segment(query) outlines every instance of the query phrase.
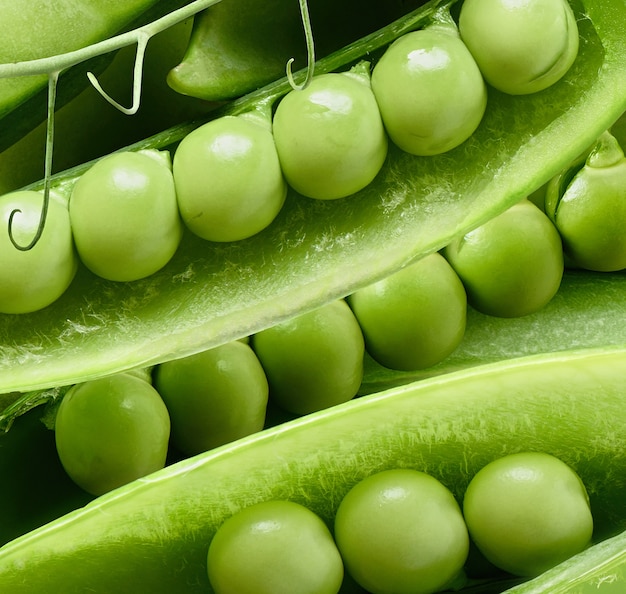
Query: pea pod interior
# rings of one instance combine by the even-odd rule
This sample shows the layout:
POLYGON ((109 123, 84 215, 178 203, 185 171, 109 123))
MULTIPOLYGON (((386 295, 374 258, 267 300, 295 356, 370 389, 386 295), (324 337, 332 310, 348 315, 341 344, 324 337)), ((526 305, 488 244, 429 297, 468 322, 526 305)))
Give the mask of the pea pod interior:
POLYGON ((218 525, 240 508, 265 499, 287 499, 302 503, 330 522, 343 496, 358 480, 381 469, 405 467, 423 470, 440 479, 459 499, 474 473, 492 459, 521 450, 543 451, 561 458, 578 472, 587 487, 595 519, 595 539, 603 538, 626 528, 626 419, 623 408, 626 373, 626 346, 528 357, 487 365, 423 381, 359 399, 276 427, 171 466, 99 498, 87 505, 0 548, 0 587, 15 594, 55 591, 72 592, 207 592, 206 561, 207 546, 218 525))
MULTIPOLYGON (((392 149, 384 169, 368 188, 349 198, 329 204, 305 199, 291 192, 282 213, 267 230, 247 240, 218 246, 187 236, 173 260, 158 273, 145 280, 129 283, 104 282, 82 269, 65 296, 47 309, 24 316, 0 316, 0 393, 61 385, 182 356, 249 334, 348 293, 386 275, 418 257, 443 246, 454 236, 478 225, 536 189, 585 148, 626 109, 626 6, 621 0, 575 3, 582 37, 580 56, 566 77, 548 91, 527 97, 510 97, 491 91, 487 113, 481 126, 467 143, 444 155, 422 159, 392 149)), ((433 1, 402 21, 354 44, 321 62, 318 71, 341 68, 404 30, 424 24, 437 8, 451 2, 433 1)), ((282 81, 229 105, 222 113, 239 113, 286 90, 282 81)), ((192 126, 176 128, 143 143, 141 147, 173 147, 192 126)), ((79 170, 56 177, 55 190, 68 194, 79 170)))

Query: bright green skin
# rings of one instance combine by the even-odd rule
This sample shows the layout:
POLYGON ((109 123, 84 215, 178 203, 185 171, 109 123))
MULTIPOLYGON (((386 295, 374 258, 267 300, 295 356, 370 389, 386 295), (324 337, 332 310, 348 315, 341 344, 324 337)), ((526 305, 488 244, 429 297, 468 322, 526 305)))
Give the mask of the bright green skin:
POLYGON ((287 190, 270 128, 242 117, 224 116, 208 123, 193 131, 182 140, 174 155, 173 172, 181 215, 188 228, 198 236, 211 241, 237 241, 251 236, 261 231, 273 221, 283 206, 287 190))
POLYGON ((22 210, 14 216, 12 223, 13 237, 19 246, 28 246, 35 236, 39 224, 43 202, 43 194, 33 191, 19 191, 3 196, 0 201, 0 312, 13 314, 31 312, 44 308, 58 299, 70 285, 77 269, 77 259, 73 244, 69 215, 65 204, 51 197, 49 204, 43 235, 32 249, 25 251, 19 250, 11 243, 8 232, 10 214, 16 209, 22 210))
MULTIPOLYGON (((207 574, 207 548, 217 528, 236 511, 260 501, 286 499, 303 504, 331 524, 340 501, 357 481, 383 469, 416 468, 435 476, 461 498, 470 479, 487 463, 507 453, 532 450, 556 454, 578 471, 589 491, 598 539, 626 527, 626 461, 622 437, 626 432, 623 397, 626 348, 607 348, 578 352, 552 353, 530 358, 505 361, 432 378, 370 396, 254 434, 229 445, 170 466, 144 480, 134 482, 0 549, 0 584, 11 594, 146 592, 157 594, 206 594, 211 591, 207 574)), ((554 594, 555 590, 548 588, 537 592, 554 594)))
POLYGON ((626 269, 626 160, 623 156, 617 162, 605 167, 588 164, 575 176, 560 200, 555 215, 555 223, 562 238, 566 254, 573 265, 586 269, 606 272, 626 269))
POLYGON ((441 590, 459 574, 467 558, 469 547, 469 538, 460 508, 452 493, 439 481, 426 473, 409 469, 395 469, 376 473, 358 483, 349 491, 340 504, 335 519, 335 538, 347 570, 358 583, 372 594, 430 594, 441 590))
POLYGON ((60 460, 69 476, 84 490, 95 495, 100 495, 164 467, 166 459, 170 430, 170 421, 167 410, 157 391, 147 382, 131 374, 120 374, 75 385, 64 397, 57 412, 55 424, 55 441, 60 460))
POLYGON ((146 277, 158 271, 170 260, 177 249, 182 236, 182 224, 179 216, 172 172, 156 151, 148 153, 125 152, 112 154, 98 161, 77 180, 71 195, 69 205, 70 218, 77 250, 81 260, 92 272, 106 279, 116 281, 131 281, 146 277))
POLYGON ((414 155, 433 155, 449 151, 462 143, 473 134, 483 117, 487 102, 486 88, 481 74, 473 58, 454 30, 428 28, 406 34, 394 42, 386 51, 372 71, 372 85, 387 132, 392 141, 403 150, 414 155))
POLYGON ((584 484, 574 470, 553 455, 537 452, 521 452, 496 459, 481 469, 470 482, 464 496, 463 511, 471 537, 485 557, 498 567, 519 576, 536 576, 586 548, 591 541, 593 522, 587 494, 584 484))
POLYGON ((562 244, 558 232, 547 216, 529 200, 523 200, 477 228, 452 242, 443 250, 443 254, 458 274, 466 289, 469 304, 482 313, 502 317, 516 317, 530 314, 544 307, 556 293, 560 285, 564 268, 562 244))
POLYGON ((207 559, 208 577, 216 594, 338 594, 343 578, 343 563, 332 536, 325 523, 314 513, 302 505, 287 500, 278 500, 258 503, 243 509, 226 520, 217 531, 210 544, 207 559))
POLYGON ((462 283, 447 261, 439 253, 435 252, 378 282, 357 291, 348 297, 348 301, 363 331, 367 352, 379 363, 392 369, 411 370, 426 368, 436 364, 453 352, 464 336, 467 310, 467 297, 462 283))
POLYGON ((345 301, 338 300, 255 334, 252 339, 252 345, 266 373, 270 387, 270 398, 282 408, 296 414, 305 414, 348 401, 355 396, 362 380, 363 371, 364 339, 357 320, 345 301))
POLYGON ((522 2, 513 2, 505 0, 464 0, 459 18, 459 29, 463 40, 474 57, 488 83, 503 92, 516 95, 534 93, 549 87, 563 77, 573 63, 578 53, 579 40, 576 19, 567 0, 526 0, 522 2))
POLYGON ((210 449, 263 429, 268 396, 268 383, 258 358, 249 346, 238 340, 191 356, 163 363, 154 370, 154 385, 168 408, 172 426, 172 442, 183 453, 190 456, 210 449))
POLYGON ((279 103, 274 116, 273 130, 282 169, 289 185, 302 195, 313 198, 327 200, 342 198, 361 190, 373 180, 385 161, 388 144, 378 107, 367 76, 353 73, 330 73, 314 77, 306 89, 290 91, 279 103))

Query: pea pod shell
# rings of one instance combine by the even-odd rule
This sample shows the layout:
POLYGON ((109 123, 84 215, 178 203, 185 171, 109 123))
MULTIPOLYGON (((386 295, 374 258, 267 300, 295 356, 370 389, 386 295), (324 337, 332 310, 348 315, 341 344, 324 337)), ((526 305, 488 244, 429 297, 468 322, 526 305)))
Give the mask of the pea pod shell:
POLYGON ((330 522, 344 494, 358 481, 379 469, 403 467, 420 469, 436 476, 460 498, 474 472, 494 458, 521 450, 535 450, 550 453, 570 464, 586 484, 595 518, 597 539, 626 528, 626 417, 623 406, 626 371, 626 347, 577 351, 511 360, 434 378, 362 398, 273 428, 174 465, 99 498, 92 503, 0 548, 0 590, 33 594, 40 592, 210 592, 205 566, 208 543, 219 525, 237 510, 261 500, 285 498, 305 505, 330 522))
MULTIPOLYGON (((161 272, 144 281, 112 285, 80 270, 71 289, 47 310, 23 317, 0 317, 0 392, 23 391, 70 383, 184 356, 244 336, 347 294, 394 271, 417 258, 444 246, 451 238, 486 221, 543 184, 586 147, 626 109, 626 5, 620 0, 576 4, 578 14, 586 13, 579 25, 584 42, 578 59, 565 78, 544 93, 518 98, 493 95, 480 128, 461 148, 424 160, 393 150, 378 178, 363 191, 331 204, 319 204, 290 193, 279 216, 269 228, 248 240, 217 247, 186 237, 174 259, 161 272)), ((403 31, 424 23, 444 2, 431 2, 401 21, 319 63, 318 72, 336 69, 383 45, 403 31)), ((287 91, 286 83, 281 81, 229 105, 222 113, 238 113, 287 91)), ((173 129, 139 147, 172 148, 194 125, 173 129)), ((55 178, 55 190, 69 191, 79 171, 67 172, 55 178)))

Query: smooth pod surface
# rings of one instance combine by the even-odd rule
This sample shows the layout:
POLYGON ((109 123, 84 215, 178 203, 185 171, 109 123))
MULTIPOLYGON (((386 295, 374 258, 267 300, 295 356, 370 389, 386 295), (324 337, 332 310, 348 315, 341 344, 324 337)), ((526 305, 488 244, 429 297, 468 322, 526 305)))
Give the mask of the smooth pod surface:
POLYGON ((210 592, 206 570, 207 543, 223 521, 239 509, 268 499, 286 499, 303 504, 330 523, 343 496, 353 485, 374 472, 390 468, 414 468, 436 476, 459 498, 474 474, 488 462, 503 455, 531 449, 552 454, 572 466, 586 486, 596 527, 595 540, 626 529, 626 418, 623 411, 626 364, 626 347, 552 354, 508 361, 435 378, 356 400, 279 426, 172 466, 97 499, 93 503, 0 548, 0 587, 13 593, 82 592, 89 588, 94 592, 210 592))

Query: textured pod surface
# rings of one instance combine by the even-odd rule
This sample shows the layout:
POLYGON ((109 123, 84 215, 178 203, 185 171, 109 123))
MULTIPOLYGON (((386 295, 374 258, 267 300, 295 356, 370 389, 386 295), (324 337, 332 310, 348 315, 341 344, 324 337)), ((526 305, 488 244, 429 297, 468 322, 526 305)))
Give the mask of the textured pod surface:
POLYGON ((437 477, 460 498, 474 472, 496 457, 522 450, 544 451, 560 458, 577 470, 588 490, 596 524, 596 539, 626 528, 626 416, 623 411, 626 370, 626 347, 616 349, 590 350, 512 360, 427 380, 356 400, 271 429, 172 466, 95 500, 89 505, 0 548, 0 589, 15 593, 62 592, 210 592, 206 575, 206 553, 211 537, 222 522, 240 508, 266 499, 289 499, 309 507, 330 522, 343 496, 357 481, 378 470, 402 467, 420 469, 437 477))

